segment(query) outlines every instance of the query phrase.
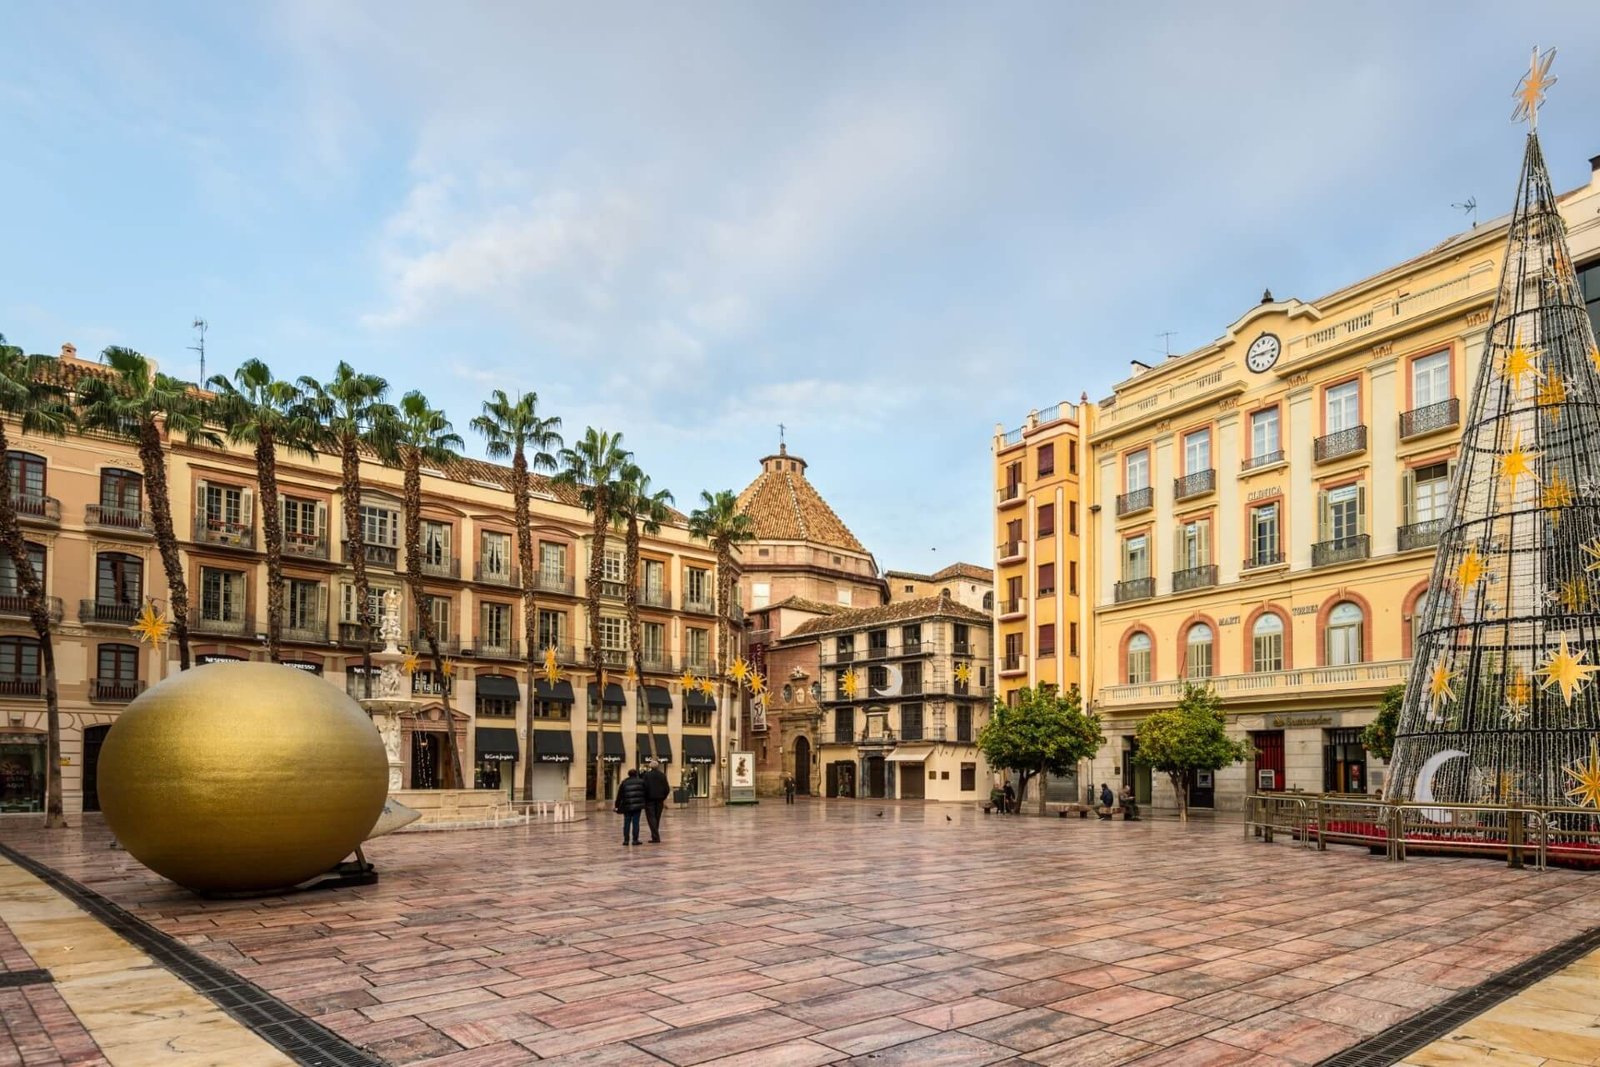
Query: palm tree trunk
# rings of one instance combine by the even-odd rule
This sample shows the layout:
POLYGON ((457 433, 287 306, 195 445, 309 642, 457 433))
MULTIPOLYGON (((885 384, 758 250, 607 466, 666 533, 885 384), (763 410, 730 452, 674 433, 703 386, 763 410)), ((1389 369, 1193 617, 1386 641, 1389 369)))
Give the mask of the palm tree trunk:
POLYGON ((282 525, 279 510, 275 463, 275 444, 271 435, 262 430, 254 447, 261 493, 262 524, 265 544, 267 572, 267 627, 269 660, 281 663, 281 640, 284 593, 282 570, 282 525))
POLYGON ((28 606, 30 622, 39 641, 46 711, 47 752, 46 757, 46 799, 45 828, 50 829, 66 828, 60 767, 61 763, 60 712, 50 617, 39 576, 33 569, 13 503, 10 466, 2 460, 9 447, 5 426, 0 422, 0 541, 8 558, 12 561, 19 586, 28 606))
POLYGON ((366 566, 360 511, 360 458, 357 439, 346 436, 341 442, 342 508, 346 536, 345 550, 353 572, 353 587, 362 646, 363 683, 366 699, 372 697, 372 662, 371 658, 374 624, 366 566))
POLYGON ((441 776, 441 789, 461 789, 464 781, 458 746, 456 742, 451 696, 451 680, 445 676, 443 658, 432 616, 430 599, 422 588, 420 530, 421 487, 420 482, 420 455, 414 450, 408 450, 404 460, 404 487, 406 572, 421 635, 428 644, 434 672, 440 683, 441 697, 445 715, 444 767, 441 776))
MULTIPOLYGON (((729 719, 727 672, 729 668, 728 656, 730 637, 727 614, 728 568, 725 548, 719 544, 716 550, 716 602, 715 607, 718 617, 718 662, 716 666, 718 673, 720 698, 718 704, 718 743, 723 750, 721 756, 731 770, 731 761, 728 723, 729 719)), ((726 772, 719 772, 715 779, 718 792, 726 799, 728 795, 726 772)))
POLYGON ((534 714, 536 706, 536 673, 538 610, 528 498, 528 466, 524 450, 518 446, 513 457, 512 489, 514 498, 514 521, 516 529, 518 565, 523 608, 525 648, 528 673, 523 771, 523 800, 531 800, 536 753, 535 748, 534 714))
POLYGON ((174 527, 164 451, 159 430, 154 419, 140 423, 138 449, 145 479, 156 540, 169 588, 169 606, 173 620, 174 637, 178 645, 181 671, 191 667, 189 632, 189 602, 186 578, 174 527))
POLYGON ((644 676, 638 597, 640 538, 638 515, 630 512, 626 540, 626 556, 625 571, 628 583, 625 595, 629 645, 636 678, 636 701, 641 701, 652 758, 656 752, 656 741, 653 726, 653 710, 649 707, 643 680, 644 676))
POLYGON ((599 607, 607 529, 610 522, 609 501, 606 495, 598 486, 595 491, 595 501, 590 565, 586 591, 586 601, 588 613, 588 657, 595 676, 596 697, 598 704, 596 723, 596 795, 604 792, 604 767, 605 671, 600 652, 600 628, 599 607))

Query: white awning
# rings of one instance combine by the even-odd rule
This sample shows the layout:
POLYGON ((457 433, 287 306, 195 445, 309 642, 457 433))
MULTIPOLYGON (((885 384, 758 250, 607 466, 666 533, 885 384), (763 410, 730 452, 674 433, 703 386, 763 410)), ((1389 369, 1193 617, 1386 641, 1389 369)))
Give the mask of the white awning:
POLYGON ((890 762, 923 762, 933 751, 933 746, 929 745, 898 746, 886 759, 890 762))

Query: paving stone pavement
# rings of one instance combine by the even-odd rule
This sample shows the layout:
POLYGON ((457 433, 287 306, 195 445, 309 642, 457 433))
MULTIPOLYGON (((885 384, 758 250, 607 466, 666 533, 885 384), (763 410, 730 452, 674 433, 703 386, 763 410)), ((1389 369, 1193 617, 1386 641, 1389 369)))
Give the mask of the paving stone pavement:
POLYGON ((371 888, 249 900, 203 901, 155 877, 110 844, 102 825, 60 834, 7 831, 5 842, 68 874, 391 1063, 478 1067, 531 1063, 720 1065, 903 1064, 1312 1064, 1600 922, 1600 879, 1570 871, 1513 871, 1489 861, 1433 858, 1390 864, 1354 848, 1318 852, 1246 841, 1237 823, 1111 822, 983 816, 975 807, 868 801, 814 801, 739 809, 668 810, 664 844, 622 848, 617 823, 603 813, 581 823, 388 836, 367 849, 382 878, 371 888))

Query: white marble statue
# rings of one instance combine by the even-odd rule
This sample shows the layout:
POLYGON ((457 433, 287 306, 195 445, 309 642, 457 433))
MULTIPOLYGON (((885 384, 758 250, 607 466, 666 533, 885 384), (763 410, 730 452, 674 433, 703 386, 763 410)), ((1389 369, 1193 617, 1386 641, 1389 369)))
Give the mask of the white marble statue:
POLYGON ((401 596, 397 590, 390 589, 384 592, 382 598, 383 615, 379 622, 379 637, 391 647, 403 639, 403 635, 400 616, 401 610, 401 596))

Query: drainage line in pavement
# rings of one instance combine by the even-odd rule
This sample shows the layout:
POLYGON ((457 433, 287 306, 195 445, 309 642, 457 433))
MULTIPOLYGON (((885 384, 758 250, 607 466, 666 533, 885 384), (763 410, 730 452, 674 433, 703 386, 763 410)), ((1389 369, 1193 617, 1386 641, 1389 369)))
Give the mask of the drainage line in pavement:
POLYGON ((1577 935, 1476 986, 1464 990, 1419 1014, 1320 1062, 1316 1067, 1387 1067, 1402 1060, 1408 1055, 1443 1037, 1544 978, 1556 973, 1600 947, 1600 927, 1577 935))
POLYGON ((249 1029, 303 1067, 384 1067, 384 1061, 371 1055, 248 980, 209 959, 77 881, 1 842, 0 855, 26 870, 79 906, 249 1029))

